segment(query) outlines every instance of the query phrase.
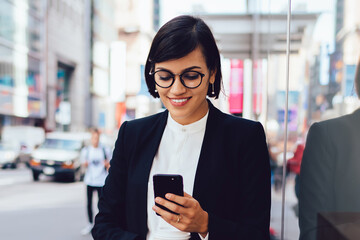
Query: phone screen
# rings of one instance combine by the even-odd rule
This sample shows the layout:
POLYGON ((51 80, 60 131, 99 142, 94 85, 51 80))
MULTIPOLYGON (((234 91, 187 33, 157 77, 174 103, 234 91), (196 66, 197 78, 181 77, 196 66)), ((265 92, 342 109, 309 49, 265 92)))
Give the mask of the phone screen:
MULTIPOLYGON (((184 196, 183 187, 183 179, 181 175, 171 174, 156 174, 153 176, 154 192, 154 197, 161 197, 165 199, 165 194, 170 193, 181 196, 184 196)), ((175 214, 179 215, 178 214, 156 203, 155 204, 155 205, 169 212, 175 214)))

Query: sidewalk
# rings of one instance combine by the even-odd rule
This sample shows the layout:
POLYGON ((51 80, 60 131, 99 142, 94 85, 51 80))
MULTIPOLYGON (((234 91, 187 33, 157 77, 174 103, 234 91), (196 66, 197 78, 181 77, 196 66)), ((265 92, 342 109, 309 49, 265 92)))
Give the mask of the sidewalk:
MULTIPOLYGON (((299 240, 299 234, 298 219, 295 214, 292 208, 297 202, 294 190, 294 178, 295 176, 291 174, 287 178, 285 196, 285 203, 284 236, 285 240, 299 240)), ((271 216, 271 220, 270 225, 276 232, 279 239, 281 234, 281 214, 282 206, 281 208, 282 200, 282 194, 281 189, 279 192, 275 192, 273 187, 272 190, 272 197, 271 216)))

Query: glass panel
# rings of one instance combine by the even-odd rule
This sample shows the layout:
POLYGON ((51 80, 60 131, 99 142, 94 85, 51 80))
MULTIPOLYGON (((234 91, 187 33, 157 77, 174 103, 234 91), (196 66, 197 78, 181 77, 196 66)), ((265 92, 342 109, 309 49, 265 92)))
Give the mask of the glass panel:
MULTIPOLYGON (((301 166, 300 180, 298 184, 300 191, 299 201, 300 205, 299 212, 300 234, 301 239, 329 239, 335 236, 339 239, 343 238, 354 239, 359 237, 357 224, 359 219, 360 206, 359 173, 359 153, 360 114, 357 90, 359 89, 360 77, 358 68, 360 53, 360 16, 358 12, 360 5, 359 1, 353 0, 336 0, 332 1, 324 1, 318 8, 320 15, 316 25, 311 44, 305 47, 302 70, 305 74, 302 82, 303 88, 302 93, 306 100, 304 105, 305 113, 302 118, 304 126, 304 135, 307 135, 301 166)), ((308 10, 316 5, 308 3, 308 10)))

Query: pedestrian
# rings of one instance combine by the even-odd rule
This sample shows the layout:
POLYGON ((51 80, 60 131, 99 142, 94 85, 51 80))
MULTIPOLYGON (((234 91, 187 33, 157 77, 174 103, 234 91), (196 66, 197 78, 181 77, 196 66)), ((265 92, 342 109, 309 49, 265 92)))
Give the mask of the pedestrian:
MULTIPOLYGON (((301 166, 300 177, 299 213, 300 240, 331 239, 322 236, 329 233, 333 236, 340 236, 339 230, 351 231, 351 225, 356 226, 360 216, 350 218, 342 223, 338 223, 339 228, 333 229, 328 225, 321 222, 318 214, 352 213, 356 213, 360 212, 360 176, 359 172, 360 166, 360 108, 350 114, 333 119, 315 123, 310 127, 306 143, 301 166)), ((360 96, 360 60, 359 58, 355 79, 355 86, 359 98, 360 96)), ((330 222, 347 218, 334 215, 330 222)), ((358 227, 355 232, 349 232, 349 237, 356 232, 358 233, 358 227)), ((360 237, 357 235, 356 240, 360 237)))
POLYGON ((97 191, 98 199, 100 199, 101 190, 105 182, 105 180, 108 174, 109 162, 109 157, 107 151, 105 147, 99 144, 100 132, 96 127, 91 130, 91 145, 83 148, 81 154, 81 158, 82 164, 86 170, 84 180, 87 186, 87 204, 88 224, 81 230, 81 234, 85 235, 90 233, 93 226, 93 211, 92 207, 93 203, 93 193, 97 191))
POLYGON ((145 78, 149 92, 155 99, 159 97, 167 110, 145 118, 124 122, 121 126, 116 143, 110 169, 99 204, 99 212, 96 217, 92 234, 95 240, 104 239, 110 240, 177 239, 241 239, 264 240, 269 239, 270 205, 271 192, 269 159, 264 130, 260 123, 225 114, 216 108, 208 98, 218 98, 222 86, 220 56, 213 36, 208 26, 199 18, 185 15, 174 18, 160 28, 153 40, 145 66, 145 78), (182 175, 184 180, 184 196, 166 194, 166 198, 156 198, 156 202, 175 212, 174 214, 155 206, 152 178, 154 174, 174 173, 182 175))

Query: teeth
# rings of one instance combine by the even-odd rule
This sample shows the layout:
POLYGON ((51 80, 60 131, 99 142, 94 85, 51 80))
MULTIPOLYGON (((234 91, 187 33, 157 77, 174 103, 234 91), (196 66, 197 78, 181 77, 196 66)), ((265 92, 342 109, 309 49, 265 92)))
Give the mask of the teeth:
POLYGON ((177 103, 181 103, 187 101, 187 99, 172 99, 173 102, 177 103))

